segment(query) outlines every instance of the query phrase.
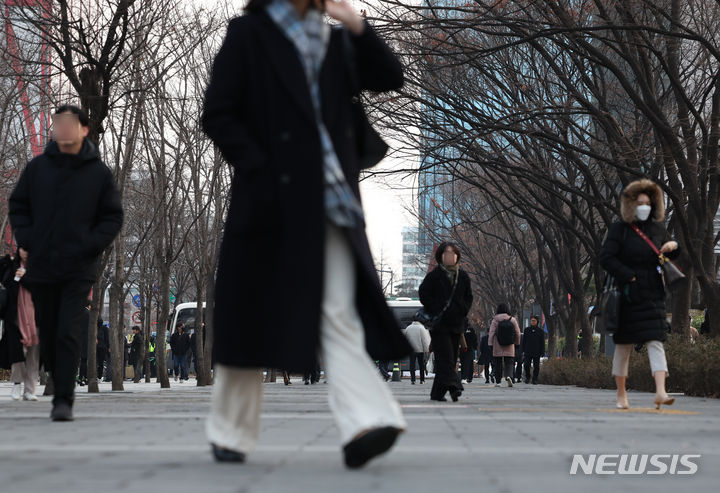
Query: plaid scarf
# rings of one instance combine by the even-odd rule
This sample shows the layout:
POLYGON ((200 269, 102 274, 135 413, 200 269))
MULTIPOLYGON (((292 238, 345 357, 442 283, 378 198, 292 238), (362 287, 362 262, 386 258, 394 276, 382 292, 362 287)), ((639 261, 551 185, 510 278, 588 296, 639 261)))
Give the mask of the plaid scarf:
POLYGON ((325 208, 328 219, 340 227, 353 227, 364 219, 361 204, 348 185, 328 131, 322 119, 320 88, 319 82, 321 69, 328 47, 330 36, 330 28, 323 20, 322 13, 314 9, 309 9, 303 20, 296 9, 286 0, 275 0, 266 7, 267 13, 284 34, 295 46, 304 69, 310 93, 323 152, 324 170, 325 208))

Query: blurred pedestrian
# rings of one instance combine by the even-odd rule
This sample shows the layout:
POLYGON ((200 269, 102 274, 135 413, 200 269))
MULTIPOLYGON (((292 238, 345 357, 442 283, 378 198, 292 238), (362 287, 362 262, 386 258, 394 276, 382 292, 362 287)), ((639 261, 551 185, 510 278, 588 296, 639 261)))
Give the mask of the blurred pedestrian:
POLYGON ((28 286, 32 294, 40 340, 41 362, 51 372, 54 385, 52 420, 71 421, 75 382, 86 315, 86 301, 92 285, 97 279, 99 256, 113 240, 122 226, 123 214, 120 196, 112 173, 102 161, 96 145, 88 139, 89 121, 85 112, 74 106, 66 105, 58 108, 53 116, 53 137, 43 153, 29 162, 23 171, 9 200, 9 219, 18 245, 28 252, 27 271, 22 279, 23 285, 28 286))
POLYGON ((244 16, 232 20, 213 66, 202 118, 204 129, 235 170, 216 283, 214 333, 215 378, 212 407, 207 429, 215 460, 241 462, 257 443, 262 395, 262 368, 281 368, 305 373, 315 368, 320 351, 327 370, 331 373, 329 401, 338 425, 347 467, 355 468, 390 449, 406 424, 396 400, 379 378, 372 360, 397 360, 411 351, 383 295, 366 236, 358 182, 361 169, 375 166, 387 148, 368 125, 361 107, 352 100, 362 90, 387 91, 401 87, 404 78, 399 60, 347 0, 250 0, 244 16), (277 298, 269 293, 277 293, 294 322, 276 325, 277 298), (323 19, 324 13, 339 23, 334 30, 323 19))

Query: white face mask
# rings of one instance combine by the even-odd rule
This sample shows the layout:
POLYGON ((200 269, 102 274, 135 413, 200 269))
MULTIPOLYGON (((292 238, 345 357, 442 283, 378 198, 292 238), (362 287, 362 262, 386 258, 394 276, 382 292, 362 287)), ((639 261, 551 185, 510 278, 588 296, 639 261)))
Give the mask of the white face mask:
POLYGON ((647 220, 650 215, 652 208, 650 205, 639 205, 636 209, 636 216, 638 220, 643 221, 647 220))

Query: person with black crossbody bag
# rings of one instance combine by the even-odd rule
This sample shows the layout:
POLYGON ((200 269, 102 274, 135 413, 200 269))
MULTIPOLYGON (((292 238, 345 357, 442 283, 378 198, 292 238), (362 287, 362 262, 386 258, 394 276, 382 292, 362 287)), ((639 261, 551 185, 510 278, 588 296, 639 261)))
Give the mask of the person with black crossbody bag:
POLYGON ((431 391, 431 400, 446 401, 445 395, 449 393, 454 402, 458 401, 464 389, 456 370, 461 336, 464 331, 464 321, 470 309, 473 299, 470 279, 467 273, 459 267, 460 253, 459 249, 454 243, 444 242, 438 246, 435 255, 438 266, 427 274, 419 288, 419 298, 424 307, 415 317, 430 330, 435 374, 431 391))
POLYGON ((621 197, 621 212, 622 220, 611 225, 599 255, 599 263, 614 280, 619 295, 616 307, 607 306, 607 300, 601 311, 616 312, 617 316, 609 328, 615 343, 612 371, 617 387, 617 409, 629 409, 625 385, 628 374, 629 359, 634 345, 644 345, 647 349, 651 370, 656 386, 654 402, 657 409, 662 405, 672 405, 675 399, 668 396, 665 386, 668 369, 663 343, 667 339, 668 327, 665 304, 666 288, 684 276, 671 261, 679 255, 678 242, 672 241, 664 225, 665 205, 663 193, 659 185, 650 180, 644 179, 630 183, 623 191, 621 197))

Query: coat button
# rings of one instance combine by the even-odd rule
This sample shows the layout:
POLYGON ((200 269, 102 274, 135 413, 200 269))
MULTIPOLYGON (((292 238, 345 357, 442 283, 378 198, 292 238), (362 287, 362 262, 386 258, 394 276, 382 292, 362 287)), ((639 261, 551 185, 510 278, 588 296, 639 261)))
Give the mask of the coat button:
POLYGON ((279 180, 281 184, 286 185, 290 183, 291 181, 291 177, 289 174, 285 173, 284 173, 279 176, 279 180))
POLYGON ((290 141, 291 137, 291 133, 289 131, 285 131, 280 134, 280 141, 282 142, 286 142, 290 141))

